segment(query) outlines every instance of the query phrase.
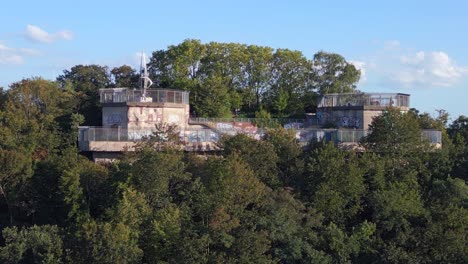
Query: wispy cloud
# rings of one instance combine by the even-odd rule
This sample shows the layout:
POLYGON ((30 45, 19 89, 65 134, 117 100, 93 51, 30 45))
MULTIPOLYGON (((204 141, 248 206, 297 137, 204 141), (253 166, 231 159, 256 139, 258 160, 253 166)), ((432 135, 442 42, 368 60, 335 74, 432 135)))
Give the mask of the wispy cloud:
POLYGON ((25 61, 25 56, 36 56, 41 55, 40 52, 34 49, 25 48, 21 48, 17 49, 15 48, 9 47, 1 43, 0 44, 0 64, 9 65, 14 65, 23 64, 25 61))
POLYGON ((8 47, 0 43, 0 64, 22 64, 24 61, 22 57, 23 56, 18 55, 13 48, 8 47))
POLYGON ((387 86, 409 88, 452 87, 468 76, 468 66, 458 65, 454 59, 450 57, 448 53, 444 51, 427 51, 421 50, 417 51, 406 48, 398 41, 393 40, 382 43, 384 44, 366 59, 362 59, 353 64, 358 68, 362 67, 366 75, 364 76, 365 80, 371 76, 382 85, 387 86))
POLYGON ((367 81, 367 77, 366 73, 367 63, 363 61, 355 61, 351 60, 350 63, 354 65, 356 69, 360 70, 361 74, 360 78, 359 83, 365 83, 367 81))
POLYGON ((60 31, 55 33, 50 33, 44 30, 37 26, 28 24, 26 28, 25 35, 28 39, 35 42, 46 43, 51 43, 57 40, 72 40, 73 38, 73 34, 71 31, 65 30, 60 31))
POLYGON ((426 86, 433 87, 449 87, 454 85, 463 77, 468 76, 468 67, 461 66, 457 65, 454 61, 446 52, 440 51, 433 51, 429 52, 423 51, 419 51, 409 55, 404 55, 400 57, 400 68, 395 70, 395 71, 390 78, 406 87, 422 87, 426 86))

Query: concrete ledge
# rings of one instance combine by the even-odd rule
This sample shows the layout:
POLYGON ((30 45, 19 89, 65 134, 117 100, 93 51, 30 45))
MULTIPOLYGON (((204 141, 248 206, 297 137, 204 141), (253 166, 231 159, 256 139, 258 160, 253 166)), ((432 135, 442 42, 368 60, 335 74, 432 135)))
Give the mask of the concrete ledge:
MULTIPOLYGON (((119 153, 125 151, 135 151, 135 147, 137 143, 128 141, 89 141, 85 142, 81 142, 79 147, 80 151, 84 151, 104 153, 119 153)), ((200 152, 209 151, 216 151, 220 150, 219 146, 213 142, 188 142, 181 146, 181 150, 188 151, 200 152)))

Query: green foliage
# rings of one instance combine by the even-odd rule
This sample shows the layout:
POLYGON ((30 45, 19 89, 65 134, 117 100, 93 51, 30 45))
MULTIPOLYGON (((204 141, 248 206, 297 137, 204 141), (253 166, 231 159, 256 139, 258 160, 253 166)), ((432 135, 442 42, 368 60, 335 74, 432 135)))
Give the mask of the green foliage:
POLYGON ((331 223, 325 230, 322 243, 326 251, 330 252, 334 259, 338 263, 352 263, 352 259, 357 257, 361 252, 365 252, 367 247, 369 247, 368 243, 372 241, 371 236, 375 233, 376 229, 375 224, 369 223, 365 221, 362 224, 358 225, 351 235, 347 235, 342 229, 338 228, 335 224, 331 223))
POLYGON ((365 139, 366 146, 372 150, 381 153, 391 155, 411 155, 412 152, 424 153, 424 151, 428 149, 428 145, 421 138, 422 131, 417 117, 411 113, 402 113, 398 108, 389 108, 383 112, 383 114, 373 119, 372 123, 369 126, 370 134, 365 139))
POLYGON ((302 152, 302 147, 300 146, 295 134, 294 130, 288 130, 281 127, 273 129, 268 129, 264 137, 264 140, 272 144, 275 152, 278 157, 277 165, 278 171, 278 175, 283 186, 295 186, 300 179, 304 168, 304 163, 301 158, 302 152))
POLYGON ((131 174, 129 181, 140 192, 144 193, 149 204, 154 207, 163 207, 172 201, 172 199, 179 191, 178 187, 183 186, 183 183, 190 178, 189 174, 185 172, 185 165, 183 161, 183 156, 181 151, 156 152, 155 150, 144 150, 140 153, 138 153, 137 160, 133 163, 130 169, 127 173, 131 174))
POLYGON ((362 200, 366 192, 366 187, 364 183, 364 176, 365 170, 360 166, 358 158, 354 153, 339 151, 333 144, 327 143, 313 150, 306 164, 306 172, 304 175, 304 181, 303 192, 310 200, 313 205, 318 211, 323 213, 326 221, 334 222, 341 227, 354 220, 363 209, 362 200))
POLYGON ((320 52, 311 60, 306 59, 301 52, 235 43, 202 43, 196 40, 187 40, 182 43, 154 53, 149 66, 155 86, 178 88, 190 91, 197 114, 205 116, 229 116, 233 110, 238 114, 251 116, 255 112, 259 126, 268 128, 264 137, 256 140, 242 134, 221 139, 222 151, 214 153, 185 153, 179 139, 179 128, 165 124, 157 125, 155 133, 136 146, 135 151, 126 153, 120 161, 110 164, 95 164, 76 152, 77 125, 98 123, 98 89, 109 85, 135 86, 138 74, 128 66, 116 67, 109 73, 106 67, 95 65, 73 67, 53 83, 39 78, 26 79, 12 85, 9 90, 0 89, 0 223, 3 233, 0 249, 0 262, 7 263, 467 263, 468 188, 467 184, 468 137, 466 117, 461 116, 446 128, 448 116, 443 110, 437 118, 411 110, 405 113, 390 108, 372 122, 370 134, 363 143, 368 151, 363 153, 340 149, 332 144, 313 142, 305 149, 297 142, 294 131, 280 128, 270 122, 271 114, 287 116, 315 108, 314 98, 323 93, 354 91, 360 73, 340 55, 320 52), (443 149, 434 149, 421 139, 421 128, 442 129, 443 149))
POLYGON ((181 210, 176 205, 172 204, 157 211, 149 224, 149 227, 144 237, 145 257, 146 261, 150 263, 157 263, 169 261, 177 258, 177 248, 181 238, 182 220, 181 210))
POLYGON ((319 94, 338 93, 343 93, 352 92, 356 89, 356 85, 360 77, 360 71, 356 69, 353 65, 347 62, 341 55, 333 53, 329 53, 321 51, 314 55, 313 62, 313 74, 314 82, 319 94))
POLYGON ((114 84, 112 84, 116 87, 120 87, 135 88, 139 87, 139 83, 140 77, 133 68, 127 65, 121 65, 123 66, 113 68, 110 72, 112 75, 114 79, 114 84))
POLYGON ((80 249, 84 252, 74 258, 81 259, 81 263, 139 263, 143 255, 142 250, 137 246, 137 237, 130 227, 122 223, 98 223, 94 221, 84 224, 82 233, 83 241, 83 247, 80 249))
POLYGON ((6 94, 6 100, 4 108, 0 110, 0 138, 3 139, 0 145, 5 148, 19 148, 27 152, 33 152, 33 159, 43 159, 52 151, 57 150, 63 142, 66 135, 62 134, 61 131, 68 132, 71 126, 70 121, 58 122, 66 116, 71 114, 73 110, 69 108, 73 103, 73 92, 59 89, 56 83, 37 78, 27 79, 13 84, 6 94))
POLYGON ((99 94, 98 89, 103 88, 107 88, 111 82, 107 67, 96 65, 77 65, 68 70, 64 70, 64 73, 56 79, 62 88, 69 86, 76 92, 76 97, 78 101, 78 112, 85 117, 84 125, 92 125, 97 126, 102 124, 101 115, 102 110, 99 101, 99 94))
POLYGON ((456 177, 466 180, 468 180, 468 117, 462 115, 455 120, 448 128, 448 133, 453 141, 454 147, 452 153, 452 158, 454 165, 452 168, 452 174, 456 177))
POLYGON ((230 117, 231 115, 230 94, 228 88, 225 83, 223 79, 219 77, 205 79, 203 85, 198 85, 192 90, 193 98, 192 103, 194 110, 198 116, 203 117, 230 117))
POLYGON ((227 156, 235 154, 236 155, 249 164, 250 168, 252 168, 258 178, 264 183, 270 187, 276 187, 280 184, 280 180, 277 175, 277 165, 278 157, 272 144, 267 141, 259 141, 243 134, 238 134, 232 137, 227 137, 223 138, 220 144, 223 149, 223 153, 227 156))
POLYGON ((315 55, 313 60, 309 60, 299 51, 293 51, 286 49, 274 49, 267 47, 234 43, 220 43, 214 42, 203 44, 199 41, 188 39, 178 45, 169 46, 166 50, 161 50, 154 52, 149 64, 150 74, 156 85, 165 88, 177 88, 191 91, 191 106, 196 115, 206 117, 224 117, 239 109, 248 114, 258 111, 263 105, 267 111, 283 116, 302 114, 306 111, 313 111, 316 106, 314 100, 318 94, 337 92, 350 92, 355 90, 355 86, 359 79, 360 73, 355 67, 338 54, 320 52, 315 55))
POLYGON ((88 213, 85 206, 84 201, 83 191, 80 185, 80 175, 76 170, 72 171, 68 170, 63 173, 59 180, 59 189, 64 197, 63 199, 64 203, 67 207, 68 212, 67 217, 71 222, 75 222, 78 224, 85 222, 88 218, 88 213))
POLYGON ((17 227, 5 228, 2 232, 6 245, 0 248, 0 260, 4 263, 62 263, 63 255, 63 245, 60 230, 57 226, 43 225, 45 226, 37 226, 35 225, 28 228, 22 228, 20 231, 17 227))

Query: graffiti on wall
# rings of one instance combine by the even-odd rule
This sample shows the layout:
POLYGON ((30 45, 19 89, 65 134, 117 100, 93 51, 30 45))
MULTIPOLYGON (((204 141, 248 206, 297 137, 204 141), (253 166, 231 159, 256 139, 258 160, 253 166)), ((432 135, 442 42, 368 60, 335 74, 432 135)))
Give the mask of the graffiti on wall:
POLYGON ((307 130, 297 131, 296 134, 296 139, 300 142, 308 142, 313 139, 315 139, 319 141, 323 140, 328 141, 335 141, 336 139, 336 129, 332 129, 330 130, 307 130))
POLYGON ((224 130, 229 131, 231 130, 240 132, 245 133, 255 133, 258 129, 255 125, 249 122, 228 122, 230 123, 224 122, 220 122, 216 123, 216 129, 219 130, 224 130))
POLYGON ((230 123, 216 123, 216 129, 221 130, 230 130, 234 129, 233 125, 230 123))
POLYGON ((119 113, 115 113, 108 115, 106 119, 107 125, 111 126, 116 125, 121 125, 123 119, 121 114, 119 113))
POLYGON ((344 116, 341 118, 341 122, 340 126, 342 127, 353 128, 359 128, 361 123, 361 119, 356 117, 352 117, 344 116))
POLYGON ((284 128, 287 129, 303 129, 304 127, 304 123, 296 122, 291 122, 293 123, 288 123, 284 125, 284 128))

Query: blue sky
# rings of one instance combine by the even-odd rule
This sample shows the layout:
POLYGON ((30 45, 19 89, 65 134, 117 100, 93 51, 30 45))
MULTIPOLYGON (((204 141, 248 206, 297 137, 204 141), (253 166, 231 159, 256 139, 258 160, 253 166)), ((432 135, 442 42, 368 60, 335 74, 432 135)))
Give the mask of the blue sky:
POLYGON ((53 80, 66 69, 78 64, 98 64, 113 67, 125 64, 137 67, 138 61, 136 54, 142 50, 149 54, 153 51, 177 44, 188 38, 198 39, 205 43, 212 41, 233 42, 299 50, 309 59, 319 50, 339 53, 360 68, 363 73, 358 89, 367 92, 401 92, 411 94, 411 104, 421 111, 436 115, 436 109, 446 109, 453 119, 462 114, 468 115, 468 14, 468 1, 413 1, 409 0, 377 1, 273 1, 253 0, 219 1, 87 1, 42 1, 6 1, 2 4, 0 20, 0 86, 7 87, 13 82, 35 76, 53 80))

